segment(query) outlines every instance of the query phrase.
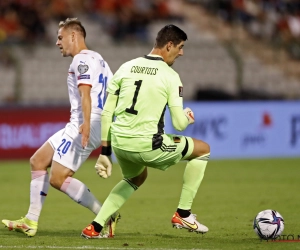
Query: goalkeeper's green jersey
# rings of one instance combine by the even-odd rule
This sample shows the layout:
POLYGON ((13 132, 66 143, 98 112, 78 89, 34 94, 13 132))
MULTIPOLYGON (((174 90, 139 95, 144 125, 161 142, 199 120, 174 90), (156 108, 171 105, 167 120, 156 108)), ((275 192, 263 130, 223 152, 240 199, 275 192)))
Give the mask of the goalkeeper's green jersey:
POLYGON ((149 56, 140 57, 127 62, 122 65, 115 74, 108 85, 107 91, 111 94, 118 95, 118 100, 114 115, 115 119, 110 128, 112 146, 128 151, 136 152, 149 151, 162 147, 162 135, 164 132, 164 115, 166 108, 166 104, 170 107, 183 106, 183 101, 182 94, 183 90, 181 81, 178 74, 160 57, 155 55, 147 55, 149 56))

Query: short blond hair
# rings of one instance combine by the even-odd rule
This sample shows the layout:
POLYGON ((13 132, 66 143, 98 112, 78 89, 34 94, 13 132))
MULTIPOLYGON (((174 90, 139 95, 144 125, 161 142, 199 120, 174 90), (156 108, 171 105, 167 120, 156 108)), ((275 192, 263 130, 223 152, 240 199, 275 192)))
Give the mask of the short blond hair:
POLYGON ((59 28, 64 28, 69 29, 69 28, 79 32, 79 34, 80 32, 85 39, 86 37, 86 33, 85 29, 81 23, 77 18, 68 18, 64 21, 60 21, 59 24, 59 28))

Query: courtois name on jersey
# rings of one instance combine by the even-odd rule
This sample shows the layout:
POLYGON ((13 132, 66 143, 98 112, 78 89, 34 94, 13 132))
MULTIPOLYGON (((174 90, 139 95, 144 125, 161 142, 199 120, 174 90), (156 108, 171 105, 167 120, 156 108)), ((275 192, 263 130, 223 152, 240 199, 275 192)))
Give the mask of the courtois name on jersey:
POLYGON ((156 75, 156 74, 158 70, 158 68, 141 67, 139 66, 132 66, 131 71, 129 72, 134 73, 138 73, 152 75, 156 75))

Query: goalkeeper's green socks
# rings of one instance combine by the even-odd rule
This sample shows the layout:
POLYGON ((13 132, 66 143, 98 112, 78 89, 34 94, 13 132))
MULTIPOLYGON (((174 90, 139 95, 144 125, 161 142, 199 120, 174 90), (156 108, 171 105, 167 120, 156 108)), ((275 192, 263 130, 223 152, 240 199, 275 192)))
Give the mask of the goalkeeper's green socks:
POLYGON ((181 194, 178 208, 184 210, 190 210, 194 199, 197 193, 199 187, 203 179, 207 163, 210 156, 210 153, 204 155, 191 160, 187 163, 183 178, 183 185, 181 194))
POLYGON ((94 224, 95 231, 100 232, 107 219, 113 214, 125 203, 138 187, 127 179, 124 179, 118 183, 112 190, 107 198, 103 204, 98 214, 92 223, 93 226, 94 224), (100 223, 100 228, 99 226, 100 223))

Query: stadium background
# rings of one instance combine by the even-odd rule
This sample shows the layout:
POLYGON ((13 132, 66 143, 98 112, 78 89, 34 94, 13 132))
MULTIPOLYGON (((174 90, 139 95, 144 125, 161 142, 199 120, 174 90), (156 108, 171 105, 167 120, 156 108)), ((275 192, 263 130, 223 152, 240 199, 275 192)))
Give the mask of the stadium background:
MULTIPOLYGON (((88 47, 99 52, 109 64, 114 73, 124 61, 149 53, 158 30, 166 24, 173 23, 182 28, 188 34, 188 40, 184 49, 184 56, 178 59, 173 67, 179 74, 184 85, 184 100, 192 105, 197 115, 196 124, 186 133, 207 141, 212 146, 212 158, 291 157, 300 157, 300 9, 298 1, 214 0, 170 0, 166 1, 126 0, 92 0, 86 1, 50 0, 46 1, 32 0, 4 0, 0 4, 0 157, 6 159, 27 158, 51 135, 63 126, 69 119, 69 103, 66 83, 67 71, 72 58, 62 58, 55 44, 58 22, 68 17, 78 17, 86 27, 88 47)), ((166 132, 173 132, 169 117, 166 119, 166 132)), ((99 150, 92 154, 97 155, 99 150)))
MULTIPOLYGON (((121 209, 122 218, 118 226, 116 236, 113 240, 87 241, 79 237, 81 230, 95 217, 90 211, 76 204, 64 194, 51 188, 39 222, 39 231, 35 237, 29 239, 23 235, 0 227, 0 249, 116 249, 220 249, 224 250, 275 249, 300 249, 299 243, 271 243, 261 242, 253 231, 253 219, 258 212, 269 208, 278 210, 285 218, 284 235, 300 236, 299 209, 300 140, 299 7, 298 0, 102 0, 0 0, 0 179, 1 219, 16 219, 26 214, 28 208, 30 175, 29 157, 45 140, 68 121, 70 107, 67 94, 66 77, 71 58, 62 58, 56 45, 57 22, 71 16, 78 16, 87 29, 87 41, 89 48, 100 52, 115 72, 123 62, 150 52, 157 31, 166 24, 173 23, 185 30, 189 38, 184 49, 185 55, 177 60, 174 67, 181 77, 184 87, 185 104, 192 107, 196 115, 196 123, 188 128, 186 133, 203 139, 211 144, 211 159, 206 170, 205 177, 194 201, 192 211, 198 215, 199 220, 211 230, 205 236, 172 229, 170 219, 176 208, 181 188, 185 163, 178 164, 164 173, 150 168, 148 180, 121 209)), ((75 175, 86 184, 102 203, 112 188, 122 177, 120 168, 114 164, 113 173, 109 180, 103 180, 96 175, 93 167, 96 159, 91 157, 75 175)), ((170 120, 166 117, 166 130, 173 131, 170 120)))

